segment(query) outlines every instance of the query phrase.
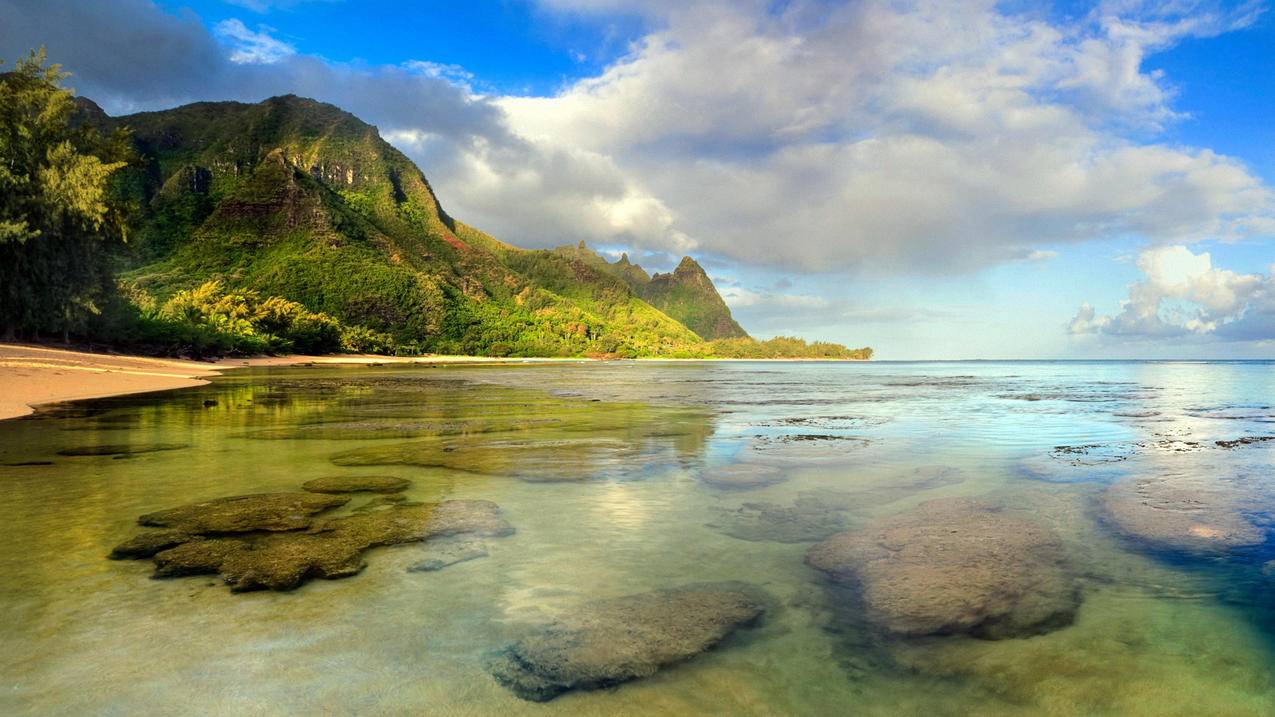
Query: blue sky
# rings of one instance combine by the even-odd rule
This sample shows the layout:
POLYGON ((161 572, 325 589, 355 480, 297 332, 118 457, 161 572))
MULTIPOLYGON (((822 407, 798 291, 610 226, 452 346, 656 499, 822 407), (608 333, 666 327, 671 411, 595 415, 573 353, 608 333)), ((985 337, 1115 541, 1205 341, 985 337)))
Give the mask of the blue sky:
POLYGON ((760 336, 788 333, 875 347, 883 358, 1089 357, 1275 357, 1275 123, 1275 18, 1265 3, 1208 1, 1067 3, 912 0, 735 0, 478 0, 464 3, 331 0, 0 0, 0 58, 42 44, 74 74, 74 86, 116 114, 209 99, 255 100, 289 91, 336 103, 365 118, 421 165, 451 213, 517 245, 548 246, 584 240, 611 252, 627 251, 650 269, 668 269, 685 252, 702 259, 745 328, 760 336))

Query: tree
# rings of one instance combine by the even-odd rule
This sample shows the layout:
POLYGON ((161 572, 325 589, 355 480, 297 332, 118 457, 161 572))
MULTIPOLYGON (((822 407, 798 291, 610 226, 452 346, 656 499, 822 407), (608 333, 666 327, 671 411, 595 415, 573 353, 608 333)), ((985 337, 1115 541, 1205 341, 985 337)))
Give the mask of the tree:
POLYGON ((73 123, 76 106, 72 93, 60 85, 67 76, 58 65, 47 65, 43 48, 16 63, 14 71, 0 76, 0 325, 11 340, 18 331, 36 336, 42 331, 61 332, 64 338, 82 329, 104 294, 113 288, 109 252, 126 240, 126 202, 113 194, 110 183, 113 174, 126 165, 129 152, 126 134, 118 132, 106 139, 86 123, 73 123))

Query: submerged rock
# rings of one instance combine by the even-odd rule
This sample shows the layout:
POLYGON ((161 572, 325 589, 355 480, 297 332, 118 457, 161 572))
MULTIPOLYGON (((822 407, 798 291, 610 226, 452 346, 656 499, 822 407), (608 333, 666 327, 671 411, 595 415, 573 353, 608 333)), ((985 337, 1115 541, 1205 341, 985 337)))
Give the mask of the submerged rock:
POLYGON ((154 530, 141 533, 125 541, 114 547, 108 557, 112 559, 139 559, 151 557, 157 553, 187 542, 204 539, 204 537, 180 530, 154 530))
POLYGON ((1264 543, 1266 532, 1247 518, 1243 509, 1243 497, 1233 488, 1196 479, 1140 478, 1125 481, 1109 487, 1102 496, 1101 502, 1105 517, 1118 532, 1156 548, 1201 553, 1209 553, 1264 543))
POLYGON ((788 480, 787 475, 777 467, 752 463, 738 463, 730 465, 708 468, 701 473, 700 478, 704 483, 717 488, 739 490, 755 489, 777 484, 788 480))
POLYGON ((387 495, 379 495, 351 509, 351 512, 356 513, 371 511, 395 505, 402 506, 419 506, 424 505, 424 502, 418 501, 409 501, 406 495, 402 494, 389 494, 387 495))
POLYGON ((326 510, 343 505, 349 501, 349 497, 301 492, 285 492, 227 497, 178 507, 139 516, 138 523, 145 526, 172 528, 194 534, 251 532, 256 531, 287 531, 308 528, 314 515, 326 510))
POLYGON ((437 542, 431 541, 425 545, 428 558, 407 568, 407 572, 428 572, 437 571, 449 566, 488 556, 486 545, 479 541, 462 540, 449 542, 437 542))
POLYGON ((155 554, 154 561, 156 568, 152 577, 161 578, 208 574, 214 574, 220 571, 221 566, 230 556, 246 550, 250 544, 244 540, 229 537, 188 542, 155 554))
POLYGON ((160 443, 158 444, 114 444, 91 446, 85 446, 62 449, 57 452, 60 456, 122 456, 155 452, 177 450, 187 448, 190 444, 178 443, 160 443))
POLYGON ((786 543, 816 542, 846 528, 848 524, 844 506, 825 502, 811 496, 800 496, 790 505, 765 502, 748 502, 735 509, 715 508, 717 517, 706 526, 735 538, 751 541, 768 541, 786 543))
POLYGON ((219 573, 235 593, 262 589, 291 590, 314 578, 333 579, 351 576, 364 569, 362 554, 370 548, 421 541, 438 536, 468 534, 495 537, 511 534, 514 530, 501 516, 498 506, 488 501, 462 500, 411 507, 399 506, 326 520, 306 532, 279 532, 238 539, 217 539, 189 542, 155 555, 156 577, 219 573))
POLYGON ((410 486, 411 482, 405 479, 393 476, 371 476, 348 475, 344 476, 326 476, 305 482, 302 486, 304 490, 315 493, 335 494, 357 492, 398 493, 410 486))
POLYGON ((662 668, 689 659, 708 650, 741 627, 755 623, 765 611, 765 596, 755 589, 742 584, 728 583, 687 586, 598 601, 587 605, 568 618, 549 624, 507 647, 489 666, 495 679, 523 699, 546 702, 569 690, 602 688, 653 675, 662 668))
POLYGON ((1062 545, 1051 531, 1028 521, 1009 516, 985 501, 967 498, 948 498, 928 501, 907 512, 876 520, 861 530, 841 533, 809 549, 805 562, 853 588, 869 620, 891 632, 911 636, 963 633, 992 640, 1040 633, 1070 624, 1080 603, 1078 590, 1066 567, 1062 545))
POLYGON ((752 449, 761 459, 787 463, 819 463, 842 462, 850 460, 852 452, 860 450, 871 444, 871 440, 863 437, 834 434, 815 434, 787 434, 776 436, 759 435, 753 438, 752 449))
POLYGON ((640 473, 648 458, 631 438, 596 436, 577 438, 539 439, 514 438, 498 434, 489 436, 467 436, 463 439, 435 439, 364 447, 337 454, 331 461, 338 466, 378 466, 401 465, 445 468, 479 474, 510 476, 533 482, 582 481, 604 476, 640 473))

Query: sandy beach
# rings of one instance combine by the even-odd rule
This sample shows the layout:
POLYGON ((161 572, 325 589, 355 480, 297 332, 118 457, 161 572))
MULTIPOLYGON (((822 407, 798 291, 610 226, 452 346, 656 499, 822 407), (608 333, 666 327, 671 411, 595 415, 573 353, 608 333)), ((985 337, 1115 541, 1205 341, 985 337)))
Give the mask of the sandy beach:
POLYGON ((213 362, 206 362, 84 352, 33 345, 0 343, 0 420, 28 415, 40 404, 182 388, 204 384, 207 378, 235 368, 257 366, 282 366, 308 364, 353 364, 416 363, 424 364, 465 363, 519 363, 575 361, 584 359, 498 359, 482 357, 456 356, 393 357, 370 355, 305 356, 301 355, 223 359, 213 362))

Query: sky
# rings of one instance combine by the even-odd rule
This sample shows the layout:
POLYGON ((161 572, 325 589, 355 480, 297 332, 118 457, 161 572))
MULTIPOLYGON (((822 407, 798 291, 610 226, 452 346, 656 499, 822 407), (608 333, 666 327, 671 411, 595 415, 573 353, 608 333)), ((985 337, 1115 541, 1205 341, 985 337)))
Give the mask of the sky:
POLYGON ((337 104, 374 125, 424 170, 449 213, 515 245, 544 248, 583 240, 615 257, 624 250, 650 270, 669 270, 684 253, 701 260, 743 326, 756 336, 793 335, 875 347, 879 358, 1275 358, 1275 16, 1266 2, 1069 2, 946 0, 527 0, 407 3, 365 0, 0 0, 0 57, 8 61, 40 45, 73 76, 68 84, 116 115, 202 100, 256 100, 290 92, 337 104))

